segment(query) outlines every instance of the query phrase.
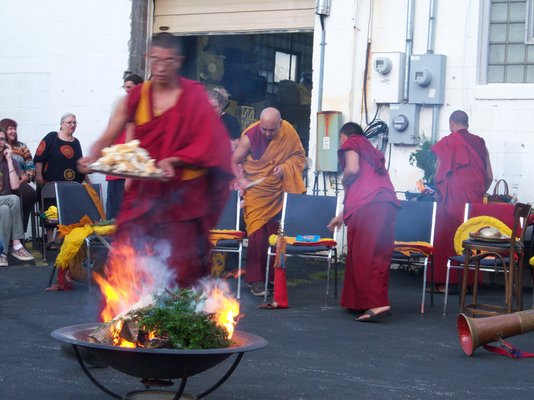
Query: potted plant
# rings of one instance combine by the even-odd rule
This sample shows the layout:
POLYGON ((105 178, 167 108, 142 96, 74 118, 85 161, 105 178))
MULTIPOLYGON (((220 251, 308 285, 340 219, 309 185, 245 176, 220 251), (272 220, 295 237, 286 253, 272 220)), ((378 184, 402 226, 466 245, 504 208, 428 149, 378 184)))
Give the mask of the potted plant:
POLYGON ((434 183, 435 167, 436 159, 435 155, 432 151, 431 148, 434 142, 428 139, 423 136, 421 141, 417 147, 409 156, 409 161, 410 165, 414 165, 423 170, 424 174, 423 176, 424 184, 432 188, 434 187, 434 183))

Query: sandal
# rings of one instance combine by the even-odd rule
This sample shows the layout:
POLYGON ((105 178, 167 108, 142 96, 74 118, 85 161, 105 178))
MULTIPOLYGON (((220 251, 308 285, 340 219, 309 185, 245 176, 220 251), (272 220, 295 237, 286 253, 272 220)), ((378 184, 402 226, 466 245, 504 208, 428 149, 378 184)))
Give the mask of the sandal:
POLYGON ((55 242, 50 242, 45 245, 46 250, 54 251, 58 251, 59 249, 59 244, 55 242))

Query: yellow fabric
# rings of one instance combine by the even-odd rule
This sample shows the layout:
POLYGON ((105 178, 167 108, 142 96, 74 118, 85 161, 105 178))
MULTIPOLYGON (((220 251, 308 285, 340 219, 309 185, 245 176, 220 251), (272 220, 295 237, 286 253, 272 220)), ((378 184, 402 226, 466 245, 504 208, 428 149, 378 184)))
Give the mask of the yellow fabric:
MULTIPOLYGON (((274 218, 282 210, 284 192, 299 194, 304 193, 306 189, 301 175, 306 165, 305 153, 297 133, 290 123, 282 120, 282 126, 276 137, 271 141, 261 158, 255 161, 249 153, 243 165, 246 178, 252 181, 265 178, 261 183, 245 191, 244 197, 245 203, 244 218, 249 236, 274 218), (273 175, 273 169, 279 165, 283 171, 283 179, 281 180, 273 175)), ((255 128, 260 122, 256 122, 247 129, 244 134, 249 130, 255 128)))
POLYGON ((104 211, 104 209, 100 196, 92 186, 86 183, 83 184, 89 196, 93 202, 95 206, 96 207, 101 219, 104 220, 106 219, 106 215, 104 211))
POLYGON ((79 223, 73 224, 67 226, 63 225, 58 226, 60 237, 64 237, 55 265, 59 268, 68 268, 73 259, 75 258, 84 242, 85 238, 94 233, 103 236, 113 234, 116 230, 116 225, 97 226, 93 226, 91 221, 88 216, 84 216, 79 223))
POLYGON ((57 207, 52 205, 52 206, 49 207, 44 213, 47 219, 51 220, 52 219, 58 220, 58 212, 57 207))
POLYGON ((245 236, 244 232, 232 230, 210 230, 209 237, 210 243, 214 246, 216 245, 219 240, 237 240, 241 239, 245 236))
POLYGON ((461 225, 457 230, 454 237, 454 244, 455 250, 458 255, 462 255, 463 251, 462 242, 469 238, 469 233, 474 233, 485 227, 492 227, 498 229, 504 235, 511 236, 512 231, 505 223, 496 218, 488 216, 480 216, 478 217, 470 218, 461 225))
POLYGON ((534 257, 531 257, 529 261, 529 265, 534 267, 534 257))
MULTIPOLYGON (((137 107, 134 117, 134 121, 136 125, 143 125, 151 121, 152 116, 151 109, 151 81, 147 81, 142 84, 140 96, 140 100, 137 107)), ((208 172, 207 168, 202 168, 184 167, 182 171, 181 180, 186 181, 194 179, 206 174, 208 172)))
POLYGON ((406 242, 402 241, 395 241, 393 251, 401 253, 406 256, 409 257, 416 253, 421 253, 425 255, 425 256, 429 256, 435 249, 430 243, 421 241, 406 242))

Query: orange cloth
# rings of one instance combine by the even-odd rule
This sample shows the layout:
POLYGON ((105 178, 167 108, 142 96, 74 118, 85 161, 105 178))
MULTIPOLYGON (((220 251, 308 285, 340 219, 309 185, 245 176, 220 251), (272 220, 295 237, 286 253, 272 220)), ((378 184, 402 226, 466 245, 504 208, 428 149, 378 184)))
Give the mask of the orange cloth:
POLYGON ((93 187, 89 184, 83 183, 84 186, 95 206, 102 220, 106 220, 106 214, 105 214, 103 205, 101 199, 99 195, 93 187))
MULTIPOLYGON (((306 189, 302 178, 302 174, 306 164, 306 159, 304 150, 298 134, 290 123, 282 120, 282 126, 276 137, 271 141, 260 159, 256 160, 249 154, 243 164, 243 168, 246 177, 252 181, 265 178, 261 183, 245 191, 245 209, 244 218, 249 236, 270 221, 282 210, 283 192, 298 194, 304 193, 306 189), (272 172, 277 165, 283 169, 283 179, 276 178, 272 172)), ((249 129, 259 129, 259 121, 248 127, 243 136, 249 129)))
POLYGON ((428 257, 435 249, 430 243, 424 242, 411 242, 395 241, 393 251, 401 253, 409 258, 413 253, 421 253, 428 257))
MULTIPOLYGON (((336 246, 337 242, 331 238, 319 238, 319 240, 315 242, 309 242, 297 241, 295 237, 283 236, 287 245, 300 246, 325 246, 329 247, 336 246)), ((269 239, 271 245, 276 242, 278 235, 272 235, 269 239)))
POLYGON ((229 230, 217 229, 213 229, 215 230, 210 230, 209 235, 209 239, 212 245, 215 246, 219 240, 239 240, 244 238, 245 233, 241 231, 229 230))

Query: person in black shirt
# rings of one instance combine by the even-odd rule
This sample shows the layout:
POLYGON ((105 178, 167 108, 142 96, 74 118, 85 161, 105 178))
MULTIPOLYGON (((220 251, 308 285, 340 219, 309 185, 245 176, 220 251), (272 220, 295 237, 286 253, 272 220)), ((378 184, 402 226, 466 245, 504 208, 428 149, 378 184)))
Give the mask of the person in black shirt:
POLYGON ((232 146, 232 151, 234 151, 238 144, 241 136, 241 128, 239 123, 235 117, 229 114, 224 111, 228 105, 229 101, 228 102, 229 94, 224 88, 216 87, 209 90, 208 93, 210 102, 215 111, 220 117, 227 130, 232 146))

